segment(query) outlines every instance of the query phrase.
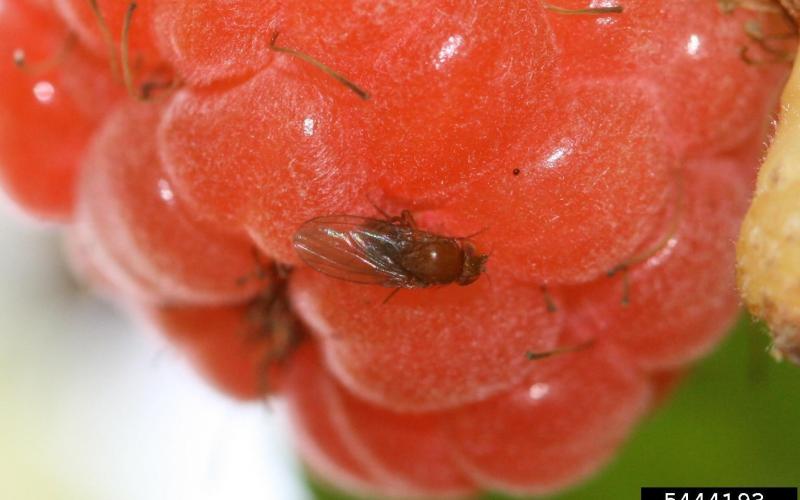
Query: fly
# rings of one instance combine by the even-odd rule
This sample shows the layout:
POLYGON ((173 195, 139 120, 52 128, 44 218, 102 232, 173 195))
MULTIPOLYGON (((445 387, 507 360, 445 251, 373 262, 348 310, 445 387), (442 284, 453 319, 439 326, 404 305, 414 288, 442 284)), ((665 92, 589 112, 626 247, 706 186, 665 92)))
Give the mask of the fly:
POLYGON ((294 235, 294 247, 303 261, 317 271, 335 278, 358 283, 378 285, 393 288, 421 288, 450 284, 467 285, 475 281, 485 270, 488 255, 479 253, 473 243, 467 238, 449 237, 421 230, 417 226, 410 211, 404 210, 399 217, 380 219, 348 215, 335 215, 318 217, 305 222, 294 235))

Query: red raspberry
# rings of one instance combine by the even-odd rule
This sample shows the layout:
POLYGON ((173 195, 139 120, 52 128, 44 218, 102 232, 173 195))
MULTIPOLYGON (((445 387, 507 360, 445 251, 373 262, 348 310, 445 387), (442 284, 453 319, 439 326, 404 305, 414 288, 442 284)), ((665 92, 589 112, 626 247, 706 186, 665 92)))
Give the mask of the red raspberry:
POLYGON ((281 2, 274 0, 240 0, 233 2, 222 0, 159 0, 154 7, 154 29, 157 41, 165 57, 173 66, 182 79, 192 85, 202 85, 247 76, 268 65, 274 56, 270 49, 270 31, 277 33, 280 29, 281 2))
POLYGON ((748 184, 736 170, 736 164, 724 159, 703 159, 689 164, 682 181, 684 191, 679 214, 674 214, 675 206, 666 219, 680 219, 677 231, 662 251, 628 273, 630 304, 621 307, 620 299, 625 293, 622 276, 600 281, 588 287, 574 290, 575 304, 570 307, 576 312, 570 317, 584 337, 607 337, 623 346, 637 363, 649 369, 675 368, 697 359, 714 347, 731 324, 739 304, 734 284, 734 240, 747 205, 748 184), (707 298, 701 302, 697 298, 701 295, 707 298))
MULTIPOLYGON (((128 2, 55 0, 56 8, 78 40, 54 69, 37 79, 7 64, 0 71, 10 90, 0 97, 0 172, 10 194, 36 214, 64 219, 72 214, 74 178, 80 173, 75 224, 70 228, 72 258, 89 279, 143 309, 221 390, 240 398, 255 398, 272 389, 285 391, 298 432, 299 451, 314 472, 332 483, 371 495, 418 496, 467 495, 486 488, 523 493, 548 493, 580 480, 609 459, 640 417, 666 395, 688 363, 714 347, 737 307, 732 286, 732 242, 784 67, 745 63, 741 47, 751 43, 747 58, 776 57, 752 44, 754 22, 765 32, 781 34, 782 16, 740 10, 726 17, 713 3, 624 1, 621 14, 565 15, 538 2, 324 0, 299 2, 149 0, 133 10, 128 2), (486 274, 470 285, 403 290, 384 303, 393 290, 335 280, 303 265, 292 247, 292 235, 307 220, 325 215, 391 216, 412 211, 421 231, 470 240, 488 259, 486 274), (154 94, 131 90, 156 102, 113 104, 122 88, 108 85, 123 73, 147 88, 168 74, 182 89, 154 94), (309 343, 295 356, 292 349, 308 328, 309 343), (280 364, 293 361, 286 380, 280 364)), ((43 4, 15 1, 0 11, 0 57, 24 48, 31 61, 47 60, 69 35, 43 4)), ((370 251, 391 260, 392 240, 370 251)), ((584 8, 586 1, 563 0, 564 8, 584 8)))
MULTIPOLYGON (((71 30, 77 34, 83 44, 102 57, 111 57, 109 50, 114 50, 117 56, 122 35, 125 18, 132 2, 113 0, 52 0, 56 10, 63 18, 71 30), (102 17, 103 23, 99 22, 98 15, 102 17), (96 3, 96 10, 91 6, 96 3)), ((136 68, 153 67, 159 64, 162 58, 156 47, 155 38, 152 27, 153 7, 157 2, 152 0, 135 0, 136 8, 132 18, 136 21, 131 23, 128 40, 131 62, 136 68)))
POLYGON ((536 366, 525 357, 525 353, 551 350, 557 346, 563 318, 562 311, 549 312, 539 287, 507 281, 481 279, 470 286, 399 292, 386 304, 387 289, 319 278, 316 272, 298 270, 292 278, 291 299, 298 313, 323 341, 323 349, 331 369, 348 388, 360 396, 394 409, 417 410, 444 408, 487 397, 521 381, 536 366))
POLYGON ((303 458, 315 473, 336 484, 342 484, 357 492, 386 493, 401 497, 417 494, 467 493, 474 488, 457 469, 451 457, 450 445, 446 440, 439 415, 411 415, 395 414, 361 402, 344 390, 330 377, 315 350, 307 344, 294 358, 285 386, 291 418, 296 430, 298 448, 303 458))
POLYGON ((471 491, 488 488, 524 494, 541 494, 556 490, 594 471, 609 458, 630 429, 652 402, 650 385, 644 377, 626 362, 622 354, 610 345, 604 345, 541 362, 539 369, 521 385, 502 396, 447 412, 417 415, 396 413, 359 401, 335 383, 326 372, 324 365, 309 346, 296 356, 286 384, 292 420, 297 427, 299 451, 308 465, 323 479, 369 495, 378 494, 397 497, 465 495, 471 491))
POLYGON ((318 214, 348 211, 357 203, 367 203, 361 187, 367 178, 365 162, 361 160, 362 140, 358 127, 359 113, 366 105, 340 84, 309 65, 284 55, 272 65, 244 83, 222 90, 186 89, 175 95, 161 125, 160 136, 161 152, 177 193, 203 216, 225 224, 246 228, 262 251, 271 257, 286 263, 299 263, 291 244, 291 238, 299 225, 318 214))
POLYGON ((0 176, 8 194, 26 210, 40 217, 64 221, 72 215, 77 164, 90 135, 100 119, 120 93, 112 84, 101 61, 89 55, 85 49, 75 46, 74 40, 52 13, 24 2, 4 2, 0 15, 0 80, 2 84, 0 95, 0 176), (29 71, 23 71, 11 63, 23 53, 29 71))
POLYGON ((556 51, 541 3, 521 0, 501 0, 490 2, 466 2, 455 0, 436 0, 366 4, 355 0, 327 0, 319 2, 302 2, 287 10, 287 27, 281 35, 281 43, 324 59, 332 68, 338 68, 374 96, 366 111, 370 181, 407 208, 442 203, 476 177, 502 169, 502 153, 521 139, 529 123, 547 119, 541 109, 557 82, 556 51))
POLYGON ((262 284, 256 279, 247 279, 259 265, 254 256, 253 245, 244 236, 231 231, 224 231, 199 221, 174 194, 171 184, 164 174, 155 145, 155 130, 162 113, 158 105, 129 102, 112 113, 97 134, 86 159, 80 187, 77 219, 73 229, 88 258, 113 286, 137 299, 155 302, 203 304, 233 303, 251 297, 262 284))
POLYGON ((553 101, 554 110, 541 125, 532 125, 524 134, 521 141, 502 156, 504 168, 472 182, 467 190, 442 210, 450 221, 466 220, 467 224, 455 222, 454 232, 476 227, 486 229, 484 240, 491 240, 490 272, 508 274, 538 283, 575 283, 595 279, 629 256, 652 231, 659 211, 666 202, 678 163, 675 152, 662 140, 669 130, 662 119, 656 89, 650 82, 630 79, 604 79, 581 81, 565 84, 553 101))
POLYGON ((156 327, 188 355, 190 360, 213 384, 226 393, 234 397, 247 400, 263 397, 269 392, 278 391, 282 384, 282 364, 271 358, 284 347, 279 345, 275 332, 259 322, 254 313, 261 304, 257 301, 244 305, 207 308, 195 307, 163 307, 150 310, 149 315, 156 327))
MULTIPOLYGON (((765 117, 771 110, 786 74, 781 65, 743 64, 741 47, 749 47, 753 58, 766 57, 757 50, 743 28, 747 22, 757 21, 767 33, 786 33, 790 28, 779 15, 759 15, 746 10, 737 10, 728 15, 721 12, 718 3, 713 1, 671 0, 667 9, 663 3, 646 0, 625 0, 624 15, 608 17, 550 15, 549 19, 562 51, 568 78, 592 78, 631 73, 657 82, 664 116, 675 132, 669 141, 696 151, 723 151, 762 131, 766 124, 765 117)), ((567 7, 579 8, 585 5, 584 0, 566 0, 558 4, 567 7)))

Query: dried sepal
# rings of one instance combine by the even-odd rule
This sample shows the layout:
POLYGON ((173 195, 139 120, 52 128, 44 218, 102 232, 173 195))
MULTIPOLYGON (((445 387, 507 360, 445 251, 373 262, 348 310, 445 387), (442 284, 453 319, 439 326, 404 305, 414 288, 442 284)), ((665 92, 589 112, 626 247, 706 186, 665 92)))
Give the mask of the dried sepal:
POLYGON ((772 354, 778 359, 787 359, 800 364, 800 200, 800 143, 797 139, 800 128, 800 64, 796 66, 782 97, 780 125, 759 173, 755 196, 743 222, 737 247, 737 271, 738 285, 746 305, 753 315, 764 320, 770 329, 773 340, 772 354))

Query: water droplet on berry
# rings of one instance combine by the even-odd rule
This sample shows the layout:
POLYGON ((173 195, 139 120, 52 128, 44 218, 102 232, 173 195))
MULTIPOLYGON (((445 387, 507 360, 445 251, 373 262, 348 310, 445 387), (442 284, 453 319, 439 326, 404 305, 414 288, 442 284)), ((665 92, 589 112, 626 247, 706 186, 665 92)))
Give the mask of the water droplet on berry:
POLYGON ((530 387, 529 392, 531 399, 535 400, 539 400, 545 397, 549 393, 550 389, 549 385, 545 383, 535 383, 530 387))
POLYGON ((174 194, 169 183, 164 179, 158 180, 158 186, 159 194, 162 200, 169 203, 173 202, 174 194))
POLYGON ((55 94, 55 89, 53 85, 48 81, 40 81, 35 84, 33 88, 33 93, 36 99, 40 102, 44 104, 50 103, 52 101, 55 94))
POLYGON ((692 56, 696 56, 700 47, 701 43, 700 37, 696 33, 689 36, 689 40, 687 43, 687 53, 692 56))

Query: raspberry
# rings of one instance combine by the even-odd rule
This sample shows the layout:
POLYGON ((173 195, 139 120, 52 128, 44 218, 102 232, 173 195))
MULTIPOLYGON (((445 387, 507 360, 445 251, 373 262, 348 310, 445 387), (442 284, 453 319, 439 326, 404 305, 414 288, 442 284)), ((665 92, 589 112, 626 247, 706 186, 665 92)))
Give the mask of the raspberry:
MULTIPOLYGON (((689 164, 684 174, 682 207, 678 208, 679 226, 667 245, 644 265, 629 272, 630 303, 624 307, 619 303, 625 292, 623 286, 624 276, 618 276, 575 291, 575 313, 571 318, 587 336, 603 336, 613 339, 628 350, 633 360, 650 369, 676 368, 698 358, 712 348, 731 324, 738 306, 733 273, 734 262, 733 241, 745 208, 747 197, 747 184, 735 171, 735 166, 731 161, 704 159, 689 164), (699 303, 697 299, 699 293, 707 294, 709 298, 699 303)), ((676 213, 669 213, 668 218, 676 218, 676 213)))
MULTIPOLYGON (((325 481, 371 496, 417 497, 468 496, 488 488, 523 494, 549 494, 585 478, 610 460, 638 420, 664 400, 691 362, 715 347, 737 307, 732 284, 733 238, 785 66, 767 65, 792 48, 783 16, 739 8, 724 14, 712 3, 627 1, 566 16, 563 9, 586 9, 586 1, 563 0, 557 8, 525 0, 368 2, 353 0, 290 2, 152 0, 138 4, 100 0, 54 0, 54 4, 5 2, 0 13, 0 57, 25 49, 28 71, 0 65, 8 90, 0 99, 0 173, 9 193, 36 215, 73 222, 66 237, 73 266, 101 290, 134 304, 222 391, 242 400, 282 394, 288 398, 301 457, 325 481), (411 212, 421 234, 436 234, 489 259, 468 277, 442 287, 418 280, 399 290, 335 279, 304 265, 291 243, 298 229, 311 219, 391 218, 411 212), (29 74, 50 57, 55 64, 40 76, 29 74), (126 84, 135 98, 117 102, 126 84)), ((389 238, 370 248, 373 258, 390 260, 406 251, 389 238)), ((445 276, 438 255, 427 255, 430 275, 445 276)), ((334 239, 336 227, 317 228, 334 239)))
MULTIPOLYGON (((722 13, 716 2, 697 2, 693 0, 671 1, 667 9, 662 3, 645 0, 625 0, 623 15, 610 17, 549 15, 549 20, 563 53, 565 71, 570 78, 592 78, 631 73, 658 82, 664 115, 675 132, 671 139, 676 146, 687 147, 695 151, 713 149, 719 152, 736 145, 764 129, 766 114, 770 111, 785 76, 785 69, 779 66, 742 64, 741 48, 753 45, 742 27, 748 22, 756 21, 765 25, 765 29, 777 33, 784 33, 789 30, 780 16, 755 14, 745 10, 737 10, 727 15, 722 13), (573 36, 577 31, 585 35, 573 36)), ((586 4, 581 0, 566 0, 558 5, 577 8, 586 4)))
POLYGON ((241 85, 222 90, 187 89, 177 93, 172 100, 160 129, 160 144, 166 167, 177 192, 202 216, 224 224, 245 226, 264 254, 286 263, 299 263, 291 244, 292 235, 300 224, 318 214, 346 211, 358 200, 367 203, 361 188, 367 177, 360 132, 352 126, 359 121, 359 112, 365 105, 344 87, 314 68, 289 56, 281 56, 276 62, 241 85))
POLYGON ((287 26, 281 34, 283 44, 323 59, 330 66, 346 72, 346 76, 374 95, 366 112, 369 143, 366 153, 371 169, 371 180, 389 196, 409 208, 441 203, 474 177, 497 170, 502 152, 521 138, 522 125, 546 118, 538 109, 554 88, 557 75, 556 50, 540 3, 515 0, 466 3, 454 0, 366 3, 353 0, 327 0, 319 2, 301 2, 287 11, 287 26))
POLYGON ((650 382, 625 362, 621 352, 608 345, 541 362, 540 370, 507 394, 480 403, 441 413, 411 414, 396 413, 358 400, 331 379, 318 355, 308 346, 295 357, 286 385, 292 420, 297 427, 299 452, 308 465, 323 479, 369 495, 378 494, 397 497, 466 495, 471 491, 490 488, 524 494, 551 492, 595 470, 611 456, 630 428, 651 404, 650 382))
POLYGON ((297 270, 292 279, 290 294, 295 308, 322 340, 324 351, 331 368, 346 386, 360 396, 395 409, 437 409, 461 404, 496 393, 521 380, 535 366, 523 356, 528 351, 546 351, 556 347, 563 316, 558 312, 549 312, 539 287, 498 281, 480 280, 467 287, 400 292, 386 304, 381 304, 388 294, 385 289, 320 278, 315 272, 297 270))
POLYGON ((310 345, 306 345, 296 355, 290 368, 285 385, 290 414, 297 432, 297 441, 300 453, 314 472, 336 484, 345 484, 355 491, 390 494, 397 497, 417 496, 421 494, 467 493, 472 489, 451 458, 450 445, 446 440, 439 415, 414 415, 396 414, 361 402, 339 386, 326 370, 316 350, 310 345))
POLYGON ((160 303, 214 304, 237 302, 252 296, 261 285, 258 280, 245 280, 259 265, 253 256, 253 245, 242 235, 209 226, 196 218, 174 194, 170 183, 166 178, 156 150, 155 131, 162 109, 156 105, 131 102, 123 105, 111 114, 96 135, 85 162, 79 193, 79 204, 74 228, 81 245, 97 269, 120 291, 137 299, 160 303))
POLYGON ((254 313, 262 304, 257 300, 245 305, 213 307, 163 307, 152 309, 149 315, 156 327, 188 355, 190 360, 210 381, 227 394, 245 400, 263 397, 266 393, 281 390, 283 369, 276 355, 287 347, 279 344, 281 340, 274 330, 259 322, 254 313))
MULTIPOLYGON (((114 0, 52 0, 56 11, 60 14, 71 30, 75 32, 83 43, 100 57, 115 57, 118 53, 126 14, 131 6, 129 2, 114 0), (99 22, 98 16, 102 17, 103 23, 99 22)), ((151 21, 153 6, 157 2, 150 0, 136 0, 135 24, 130 31, 128 42, 130 53, 130 59, 137 68, 146 67, 151 68, 160 64, 162 57, 157 49, 151 21)))
POLYGON ((552 491, 594 471, 612 456, 613 452, 646 409, 650 401, 649 385, 642 375, 625 363, 624 357, 612 347, 601 343, 590 349, 542 362, 539 371, 524 385, 502 398, 487 401, 464 409, 449 423, 457 456, 465 469, 470 470, 488 485, 500 490, 539 494, 552 491))
POLYGON ((157 42, 165 57, 173 66, 181 79, 193 85, 204 85, 214 82, 247 76, 268 65, 274 55, 270 51, 270 36, 266 33, 279 31, 281 6, 275 0, 241 0, 234 3, 223 0, 198 0, 190 2, 179 0, 160 0, 154 7, 154 20, 157 42))
POLYGON ((668 130, 656 110, 660 108, 651 84, 631 80, 603 79, 567 84, 554 100, 555 113, 547 120, 549 131, 533 125, 517 145, 503 156, 504 168, 471 183, 468 190, 445 209, 449 219, 467 219, 467 224, 454 224, 457 228, 486 227, 485 239, 492 238, 490 272, 512 274, 535 282, 554 283, 582 282, 595 278, 626 258, 651 231, 659 210, 665 202, 671 181, 670 171, 677 167, 676 157, 661 138, 668 130), (512 167, 518 168, 519 174, 513 175, 512 167), (524 230, 519 229, 521 220, 525 223, 524 230), (619 96, 621 88, 625 88, 625 95, 619 96))
POLYGON ((5 2, 0 13, 0 79, 3 83, 3 90, 0 94, 0 177, 8 194, 28 211, 40 217, 62 221, 71 218, 74 201, 74 188, 78 161, 93 130, 102 116, 119 94, 104 71, 103 62, 92 57, 83 48, 75 46, 74 40, 51 13, 24 2, 5 2), (29 72, 16 67, 11 62, 23 53, 29 72))

